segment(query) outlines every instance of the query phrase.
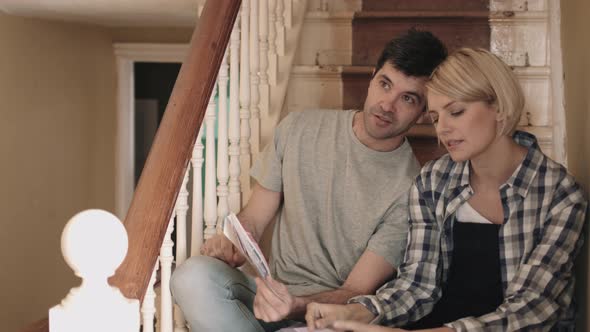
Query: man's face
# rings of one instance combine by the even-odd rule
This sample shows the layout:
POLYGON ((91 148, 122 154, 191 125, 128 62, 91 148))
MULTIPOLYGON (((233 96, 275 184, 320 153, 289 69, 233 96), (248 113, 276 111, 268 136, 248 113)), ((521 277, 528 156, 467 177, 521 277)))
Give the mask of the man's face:
POLYGON ((407 76, 393 67, 390 63, 386 63, 383 67, 376 72, 370 82, 368 93, 364 106, 363 117, 364 127, 366 132, 372 139, 380 141, 390 139, 403 134, 415 123, 425 107, 426 100, 425 95, 426 91, 425 84, 428 77, 417 77, 407 76))

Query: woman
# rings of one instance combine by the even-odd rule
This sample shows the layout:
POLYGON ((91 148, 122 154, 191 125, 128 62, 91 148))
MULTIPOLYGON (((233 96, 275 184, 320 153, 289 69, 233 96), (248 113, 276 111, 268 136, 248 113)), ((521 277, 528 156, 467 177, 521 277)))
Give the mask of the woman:
POLYGON ((567 320, 571 323, 573 287, 572 265, 581 245, 580 233, 584 222, 587 203, 579 187, 565 169, 542 153, 533 135, 516 130, 524 105, 522 90, 510 68, 487 50, 463 48, 453 53, 436 69, 428 83, 428 109, 440 141, 450 153, 424 167, 410 191, 410 237, 404 262, 400 267, 398 277, 382 287, 375 296, 362 296, 351 299, 346 306, 311 304, 306 316, 310 330, 328 325, 341 330, 365 331, 392 331, 392 329, 359 323, 377 322, 382 325, 442 331, 490 330, 499 331, 559 329, 567 320))

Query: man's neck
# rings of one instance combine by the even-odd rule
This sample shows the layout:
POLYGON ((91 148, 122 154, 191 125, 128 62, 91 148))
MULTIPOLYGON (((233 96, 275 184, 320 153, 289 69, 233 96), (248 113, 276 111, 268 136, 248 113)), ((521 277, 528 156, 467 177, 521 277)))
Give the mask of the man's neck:
POLYGON ((386 139, 376 139, 370 136, 367 132, 364 124, 362 111, 359 111, 354 114, 352 126, 354 134, 358 138, 361 143, 370 149, 375 151, 384 152, 390 152, 395 150, 401 146, 405 139, 405 135, 400 135, 386 139))

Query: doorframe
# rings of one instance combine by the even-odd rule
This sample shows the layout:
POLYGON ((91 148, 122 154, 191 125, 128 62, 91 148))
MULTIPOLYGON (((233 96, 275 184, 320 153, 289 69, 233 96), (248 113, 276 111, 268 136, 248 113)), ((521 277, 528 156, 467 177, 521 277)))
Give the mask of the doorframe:
POLYGON ((135 130, 134 126, 135 114, 134 98, 135 94, 134 83, 134 62, 177 63, 182 63, 188 53, 189 44, 128 43, 113 43, 117 72, 117 107, 115 171, 115 214, 123 221, 125 217, 134 193, 134 180, 135 130))
POLYGON ((550 75, 551 99, 550 99, 552 110, 552 122, 553 128, 552 135, 554 159, 565 166, 568 167, 567 145, 566 115, 565 95, 561 33, 561 7, 559 1, 547 1, 548 21, 548 42, 549 48, 547 56, 549 57, 550 75))

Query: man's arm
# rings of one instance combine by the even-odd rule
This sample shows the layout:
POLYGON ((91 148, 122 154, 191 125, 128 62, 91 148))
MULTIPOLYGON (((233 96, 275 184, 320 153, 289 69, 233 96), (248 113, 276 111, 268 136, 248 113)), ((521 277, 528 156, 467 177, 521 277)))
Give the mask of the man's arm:
MULTIPOLYGON (((282 192, 275 192, 265 188, 258 184, 254 184, 250 199, 246 206, 238 215, 241 223, 248 232, 258 241, 265 229, 278 211, 282 198, 282 192)), ((205 242, 201 248, 201 254, 219 259, 234 267, 242 265, 245 261, 245 259, 227 238, 222 234, 217 234, 205 242)))
POLYGON ((304 317, 307 305, 312 302, 328 303, 333 304, 342 304, 355 295, 374 294, 377 288, 383 284, 395 274, 395 268, 382 257, 367 249, 361 256, 357 262, 343 285, 337 289, 301 297, 294 297, 288 293, 286 286, 274 280, 270 279, 264 281, 257 279, 258 290, 254 305, 254 312, 257 318, 269 322, 281 320, 287 318, 295 318, 299 319, 304 317))
POLYGON ((259 241, 264 231, 277 213, 282 200, 282 193, 273 191, 265 188, 256 182, 253 188, 250 198, 247 204, 238 215, 238 218, 245 229, 252 234, 252 235, 257 242, 259 241))
POLYGON ((301 297, 304 301, 303 314, 308 303, 315 302, 334 304, 340 304, 344 303, 353 296, 369 294, 374 294, 377 289, 393 276, 396 270, 393 266, 382 257, 367 249, 361 256, 357 262, 343 285, 336 290, 323 292, 317 294, 301 297))

